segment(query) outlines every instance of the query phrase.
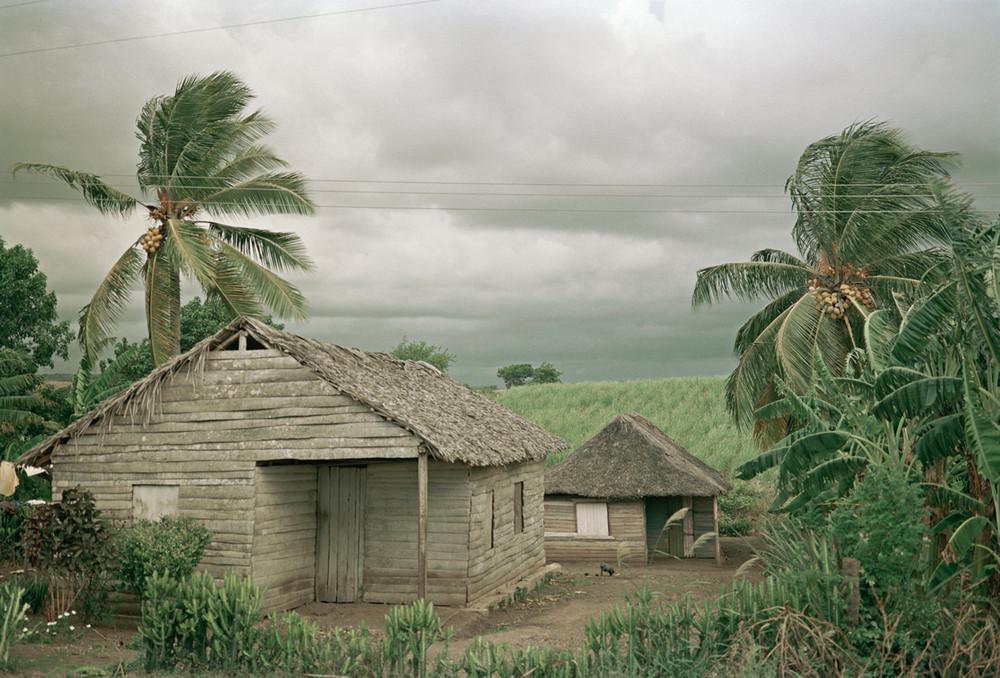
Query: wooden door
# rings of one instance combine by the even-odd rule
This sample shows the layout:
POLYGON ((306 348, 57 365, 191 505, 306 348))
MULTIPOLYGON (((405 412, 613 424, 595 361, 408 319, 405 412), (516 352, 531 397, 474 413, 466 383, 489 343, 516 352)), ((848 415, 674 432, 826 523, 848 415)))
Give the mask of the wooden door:
POLYGON ((316 599, 322 602, 354 602, 360 598, 363 575, 363 537, 365 494, 365 467, 327 466, 319 468, 317 543, 316 599))

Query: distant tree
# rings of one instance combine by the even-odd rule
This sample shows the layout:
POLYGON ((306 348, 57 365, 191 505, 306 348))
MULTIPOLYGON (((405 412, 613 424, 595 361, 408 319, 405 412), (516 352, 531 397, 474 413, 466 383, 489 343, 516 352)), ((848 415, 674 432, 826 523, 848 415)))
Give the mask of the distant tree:
MULTIPOLYGON (((180 332, 180 346, 181 352, 186 352, 201 340, 214 334, 234 320, 233 314, 220 298, 209 296, 203 301, 197 296, 182 307, 181 311, 180 332)), ((261 318, 267 324, 282 330, 285 326, 280 323, 275 323, 269 314, 261 318)))
POLYGON ((558 370, 549 362, 542 362, 538 367, 534 369, 531 381, 532 384, 548 383, 561 383, 562 372, 558 370))
POLYGON ((68 324, 58 320, 56 294, 47 289, 47 277, 38 270, 38 262, 31 250, 18 245, 8 248, 0 237, 0 344, 0 348, 13 350, 25 353, 35 365, 53 366, 53 356, 68 358, 67 348, 73 337, 68 324))
POLYGON ((498 369, 497 375, 504 383, 506 388, 509 388, 526 384, 534 376, 534 368, 529 364, 513 364, 498 369))
POLYGON ((46 397, 48 392, 41 389, 42 380, 36 373, 36 365, 26 353, 0 348, 0 456, 7 458, 15 456, 26 449, 26 445, 42 434, 50 433, 57 426, 46 417, 54 406, 46 397))
POLYGON ((446 372, 455 359, 455 355, 443 347, 422 341, 406 339, 405 335, 398 345, 391 350, 391 355, 397 359, 423 361, 432 365, 442 372, 446 372))

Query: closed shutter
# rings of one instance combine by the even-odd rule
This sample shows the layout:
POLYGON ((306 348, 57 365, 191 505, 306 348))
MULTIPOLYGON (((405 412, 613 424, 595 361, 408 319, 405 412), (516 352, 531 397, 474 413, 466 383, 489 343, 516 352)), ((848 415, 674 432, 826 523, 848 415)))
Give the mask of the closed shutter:
POLYGON ((577 534, 591 536, 609 536, 607 504, 603 502, 578 502, 576 507, 577 534))

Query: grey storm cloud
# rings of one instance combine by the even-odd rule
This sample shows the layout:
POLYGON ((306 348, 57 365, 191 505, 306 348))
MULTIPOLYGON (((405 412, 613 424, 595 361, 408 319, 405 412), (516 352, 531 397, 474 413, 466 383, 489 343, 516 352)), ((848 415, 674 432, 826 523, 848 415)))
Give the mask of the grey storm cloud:
MULTIPOLYGON (((732 367, 732 335, 749 308, 734 304, 693 312, 689 299, 697 268, 741 258, 764 246, 788 247, 792 217, 781 187, 805 145, 861 119, 880 118, 901 126, 920 147, 959 152, 965 161, 955 176, 988 210, 1000 208, 1000 89, 996 84, 1000 4, 993 2, 684 2, 640 0, 526 3, 443 0, 432 4, 0 58, 0 168, 17 161, 52 162, 111 175, 126 188, 135 160, 134 118, 145 99, 170 91, 183 75, 228 68, 240 74, 259 94, 258 104, 279 123, 271 145, 315 181, 315 201, 325 206, 313 217, 255 219, 245 223, 300 232, 318 266, 296 279, 311 303, 311 320, 289 326, 304 334, 372 349, 388 349, 405 334, 446 345, 459 356, 453 374, 470 383, 491 383, 500 364, 550 359, 573 380, 723 373, 732 367), (369 181, 514 182, 521 186, 429 183, 375 183, 369 181), (387 210, 372 206, 465 207, 469 210, 387 210)), ((67 192, 36 177, 0 178, 0 236, 33 248, 57 293, 64 318, 72 319, 118 254, 143 226, 140 217, 121 222, 96 215, 67 192)), ((0 10, 0 51, 7 52, 375 5, 379 3, 181 1, 150 4, 119 1, 52 0, 0 10)), ((144 330, 138 294, 120 333, 139 338, 144 330)))

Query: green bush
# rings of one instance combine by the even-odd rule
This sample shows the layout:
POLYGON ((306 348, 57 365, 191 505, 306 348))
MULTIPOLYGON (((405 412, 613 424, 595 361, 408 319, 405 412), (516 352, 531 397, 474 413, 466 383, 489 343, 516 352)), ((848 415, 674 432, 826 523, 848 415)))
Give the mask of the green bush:
POLYGON ((756 481, 751 482, 735 480, 729 493, 718 496, 719 520, 719 530, 722 535, 737 536, 747 536, 760 531, 762 524, 762 518, 770 501, 769 496, 771 489, 756 481))
POLYGON ((856 558, 861 563, 861 574, 871 592, 880 597, 898 595, 909 596, 920 581, 926 565, 926 527, 920 519, 924 514, 923 498, 918 485, 910 481, 902 469, 872 465, 847 496, 840 500, 830 516, 830 524, 843 556, 856 558))
POLYGON ((60 502, 35 507, 29 512, 24 529, 24 551, 26 559, 48 582, 45 610, 47 620, 53 620, 72 607, 82 610, 86 618, 97 618, 107 613, 109 582, 115 557, 113 528, 96 507, 92 494, 77 487, 64 490, 60 502))
POLYGON ((11 649, 15 641, 21 637, 21 630, 29 608, 28 604, 22 601, 24 590, 15 584, 8 583, 0 586, 0 670, 10 670, 12 666, 11 649))
POLYGON ((147 579, 156 573, 161 573, 178 580, 187 577, 202 559, 205 549, 211 540, 209 531, 193 519, 166 516, 157 521, 138 521, 123 531, 118 546, 120 562, 118 576, 126 589, 140 596, 144 594, 147 579))

